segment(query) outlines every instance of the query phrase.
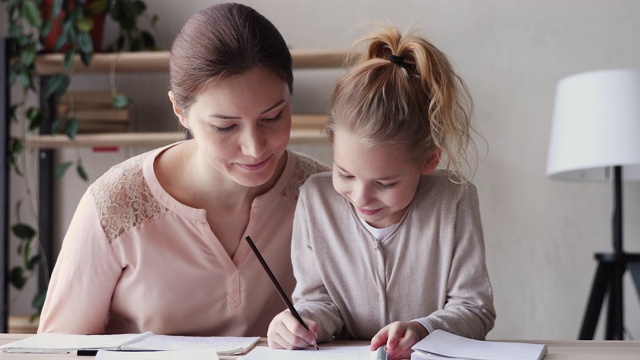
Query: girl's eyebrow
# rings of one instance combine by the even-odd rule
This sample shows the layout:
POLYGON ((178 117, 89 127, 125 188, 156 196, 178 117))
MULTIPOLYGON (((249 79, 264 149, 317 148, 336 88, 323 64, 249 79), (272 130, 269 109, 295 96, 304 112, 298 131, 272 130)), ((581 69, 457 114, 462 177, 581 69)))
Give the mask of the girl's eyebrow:
MULTIPOLYGON (((377 178, 376 181, 387 181, 396 180, 400 178, 400 176, 396 175, 388 175, 390 176, 380 177, 382 178, 377 178)), ((344 169, 334 161, 334 164, 341 172, 349 174, 349 172, 344 169)))
MULTIPOLYGON (((241 119, 239 118, 241 117, 214 113, 209 115, 206 117, 218 118, 226 120, 237 119, 241 119)), ((285 99, 281 99, 260 113, 260 115, 262 115, 285 103, 285 99)))

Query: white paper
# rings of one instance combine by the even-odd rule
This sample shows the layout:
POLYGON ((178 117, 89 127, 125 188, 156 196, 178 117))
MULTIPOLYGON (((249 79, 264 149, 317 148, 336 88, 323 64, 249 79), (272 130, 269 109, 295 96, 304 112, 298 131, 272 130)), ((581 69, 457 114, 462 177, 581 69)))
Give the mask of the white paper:
MULTIPOLYGON (((481 341, 466 338, 440 330, 436 330, 430 334, 412 347, 413 350, 454 358, 481 360, 537 360, 542 359, 547 352, 545 344, 534 344, 503 342, 481 341)), ((412 358, 420 359, 419 354, 412 358)))
POLYGON ((321 345, 319 350, 312 348, 301 350, 293 350, 275 349, 260 346, 255 348, 242 359, 247 360, 326 360, 344 359, 355 360, 371 360, 376 359, 376 352, 369 351, 369 346, 359 346, 337 347, 325 346, 321 345))
POLYGON ((64 334, 50 333, 42 333, 0 346, 0 351, 8 353, 64 353, 78 349, 118 349, 123 345, 154 335, 150 332, 137 334, 91 335, 64 334))
POLYGON ((106 351, 100 350, 94 359, 103 360, 183 360, 188 359, 219 360, 218 356, 215 350, 190 350, 168 351, 143 351, 139 352, 133 351, 106 351))
POLYGON ((123 348, 128 349, 167 350, 192 350, 215 349, 219 355, 236 355, 243 354, 259 341, 259 337, 217 337, 179 336, 159 335, 155 335, 125 347, 123 348))

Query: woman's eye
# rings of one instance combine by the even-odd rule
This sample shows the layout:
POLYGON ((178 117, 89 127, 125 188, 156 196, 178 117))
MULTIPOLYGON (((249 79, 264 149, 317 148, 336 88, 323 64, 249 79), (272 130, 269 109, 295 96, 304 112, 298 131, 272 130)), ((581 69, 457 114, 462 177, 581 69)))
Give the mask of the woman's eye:
POLYGON ((345 180, 349 180, 353 179, 353 176, 351 176, 345 175, 339 172, 337 173, 339 178, 345 180))
POLYGON ((282 117, 282 111, 275 116, 271 118, 267 118, 263 119, 264 121, 269 122, 275 122, 279 121, 282 117))
POLYGON ((222 127, 214 126, 214 128, 217 132, 222 133, 226 133, 232 131, 235 127, 235 125, 233 125, 226 127, 222 127))

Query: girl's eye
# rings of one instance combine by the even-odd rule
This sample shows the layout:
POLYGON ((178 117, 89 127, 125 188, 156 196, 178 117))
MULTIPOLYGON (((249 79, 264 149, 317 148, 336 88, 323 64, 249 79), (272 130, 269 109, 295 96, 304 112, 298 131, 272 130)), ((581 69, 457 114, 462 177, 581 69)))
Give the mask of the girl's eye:
POLYGON ((378 186, 382 188, 383 189, 389 189, 394 188, 397 184, 398 183, 394 183, 388 184, 378 183, 378 186))
POLYGON ((343 180, 352 180, 353 178, 353 176, 351 176, 345 175, 339 172, 337 172, 339 178, 343 180))
POLYGON ((235 127, 237 125, 230 125, 232 126, 224 127, 213 126, 216 132, 222 133, 226 133, 232 131, 235 127))
POLYGON ((275 116, 271 118, 267 118, 263 119, 265 121, 271 123, 271 122, 275 122, 279 121, 282 117, 282 111, 275 116))

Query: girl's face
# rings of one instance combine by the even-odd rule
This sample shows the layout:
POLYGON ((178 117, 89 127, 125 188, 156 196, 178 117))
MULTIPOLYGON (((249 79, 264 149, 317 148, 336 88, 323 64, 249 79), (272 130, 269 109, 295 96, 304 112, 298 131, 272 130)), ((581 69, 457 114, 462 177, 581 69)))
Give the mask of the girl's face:
POLYGON ((198 156, 227 178, 245 187, 255 187, 267 183, 274 175, 288 144, 291 126, 290 92, 287 83, 270 70, 256 68, 249 71, 213 84, 196 97, 195 101, 186 114, 182 115, 176 110, 182 124, 190 130, 199 148, 198 156))
POLYGON ((388 227, 400 221, 415 194, 422 172, 426 173, 432 171, 434 167, 423 165, 409 159, 409 154, 402 146, 387 144, 371 148, 363 146, 360 138, 356 133, 337 127, 334 134, 333 148, 334 152, 333 177, 333 185, 336 191, 346 198, 353 206, 360 217, 372 226, 378 228, 388 227))

